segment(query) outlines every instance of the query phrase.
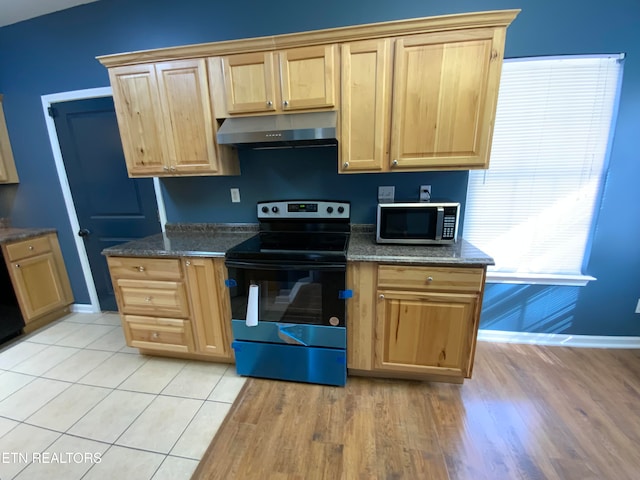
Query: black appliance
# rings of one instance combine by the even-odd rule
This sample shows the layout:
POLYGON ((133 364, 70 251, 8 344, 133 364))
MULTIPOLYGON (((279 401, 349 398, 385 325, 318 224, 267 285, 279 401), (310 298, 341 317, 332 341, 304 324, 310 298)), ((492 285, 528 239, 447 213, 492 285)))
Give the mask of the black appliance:
POLYGON ((25 325, 8 271, 1 250, 0 251, 0 344, 1 344, 21 334, 25 325))
POLYGON ((258 234, 227 251, 225 261, 228 271, 227 285, 230 291, 232 315, 233 344, 238 374, 242 375, 343 386, 346 382, 346 299, 350 297, 350 292, 346 290, 346 256, 350 231, 350 202, 314 201, 270 201, 257 203, 257 215, 260 226, 258 234))

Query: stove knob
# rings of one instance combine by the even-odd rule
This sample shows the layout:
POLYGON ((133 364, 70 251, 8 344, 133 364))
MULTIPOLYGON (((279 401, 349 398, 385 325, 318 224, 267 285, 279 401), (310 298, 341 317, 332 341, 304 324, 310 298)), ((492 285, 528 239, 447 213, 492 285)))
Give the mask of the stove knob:
POLYGON ((262 210, 263 213, 268 213, 269 210, 267 206, 263 206, 261 210, 262 210))
POLYGON ((279 209, 277 206, 273 206, 272 208, 272 212, 275 213, 276 213, 280 210, 279 209))
POLYGON ((342 214, 344 211, 344 207, 340 206, 339 208, 338 206, 338 213, 342 214))
POLYGON ((333 211, 333 207, 330 206, 326 208, 327 212, 327 213, 331 214, 333 211))

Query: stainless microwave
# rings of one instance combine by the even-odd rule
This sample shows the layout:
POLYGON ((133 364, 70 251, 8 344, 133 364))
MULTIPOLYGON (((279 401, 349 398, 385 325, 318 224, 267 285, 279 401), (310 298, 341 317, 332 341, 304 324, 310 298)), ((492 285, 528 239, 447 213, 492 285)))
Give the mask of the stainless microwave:
POLYGON ((456 242, 460 209, 460 203, 452 202, 411 202, 409 203, 386 203, 378 204, 376 227, 376 242, 383 244, 450 244, 456 242))

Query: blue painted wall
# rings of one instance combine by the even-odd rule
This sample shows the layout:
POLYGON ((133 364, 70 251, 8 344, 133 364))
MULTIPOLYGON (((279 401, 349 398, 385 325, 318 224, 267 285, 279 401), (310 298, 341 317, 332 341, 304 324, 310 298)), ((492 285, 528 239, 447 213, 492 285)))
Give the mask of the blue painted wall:
MULTIPOLYGON (((640 315, 633 313, 640 291, 640 203, 635 200, 640 171, 637 145, 640 105, 640 5, 636 0, 586 1, 456 0, 447 2, 430 0, 353 0, 349 2, 326 0, 310 14, 308 3, 289 0, 222 2, 202 0, 105 0, 0 28, 0 92, 5 93, 5 113, 21 182, 19 186, 0 186, 0 216, 11 216, 15 226, 52 226, 57 228, 77 303, 89 302, 56 174, 41 107, 40 95, 109 85, 106 71, 93 57, 104 54, 433 15, 522 7, 523 11, 508 30, 505 57, 542 55, 627 52, 628 56, 611 159, 587 272, 599 279, 585 287, 487 285, 481 328, 579 334, 640 335, 640 315)), ((166 179, 162 181, 169 218, 172 222, 253 221, 254 201, 278 197, 310 196, 348 199, 354 203, 354 222, 372 222, 377 185, 395 185, 398 197, 416 195, 418 184, 431 183, 436 195, 464 200, 467 174, 463 172, 338 176, 334 151, 327 149, 314 151, 242 152, 240 177, 166 179), (240 187, 242 204, 230 204, 229 187, 240 187)))

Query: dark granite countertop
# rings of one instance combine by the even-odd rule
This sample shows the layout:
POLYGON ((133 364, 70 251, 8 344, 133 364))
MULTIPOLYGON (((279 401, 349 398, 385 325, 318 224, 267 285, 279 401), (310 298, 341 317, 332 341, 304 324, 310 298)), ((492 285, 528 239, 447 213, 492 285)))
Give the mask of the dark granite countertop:
POLYGON ((102 253, 107 256, 168 256, 172 257, 189 256, 218 257, 224 256, 227 250, 257 233, 257 224, 220 225, 216 224, 176 224, 174 225, 167 225, 165 233, 158 234, 107 248, 102 253))
POLYGON ((347 257, 347 261, 364 261, 409 264, 419 265, 438 264, 473 266, 485 266, 494 264, 494 259, 464 239, 459 239, 455 244, 447 245, 431 245, 433 246, 376 244, 374 232, 351 232, 347 257))
POLYGON ((56 233, 56 228, 25 228, 5 227, 0 229, 0 244, 8 243, 31 238, 50 233, 56 233))
MULTIPOLYGON (((258 228, 257 224, 168 224, 165 233, 159 234, 107 248, 102 253, 108 256, 169 256, 173 257, 186 256, 222 257, 227 250, 255 234, 258 228)), ((347 254, 347 260, 410 264, 441 264, 475 266, 486 266, 495 263, 492 258, 463 239, 452 245, 419 246, 397 245, 380 245, 375 243, 375 235, 371 227, 366 225, 354 225, 347 254)))

